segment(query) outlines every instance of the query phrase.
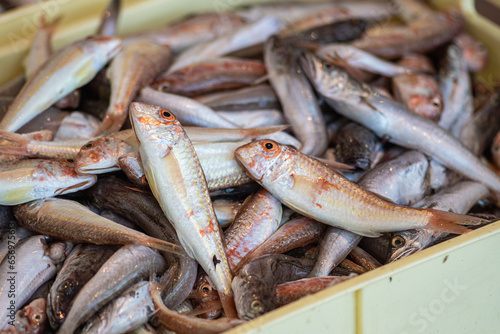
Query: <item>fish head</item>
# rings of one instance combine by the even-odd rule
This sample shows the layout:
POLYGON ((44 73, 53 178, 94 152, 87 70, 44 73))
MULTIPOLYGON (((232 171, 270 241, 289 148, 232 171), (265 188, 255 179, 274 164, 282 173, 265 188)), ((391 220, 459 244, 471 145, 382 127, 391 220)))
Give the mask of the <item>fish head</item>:
POLYGON ((201 318, 208 319, 216 319, 221 315, 222 311, 222 307, 218 307, 220 304, 220 298, 218 293, 212 286, 206 274, 201 274, 198 278, 195 284, 195 291, 193 299, 193 303, 197 308, 202 310, 207 309, 208 311, 199 315, 201 318))
POLYGON ((443 99, 441 94, 437 93, 429 96, 415 95, 410 97, 408 101, 408 108, 423 116, 434 121, 438 121, 440 117, 443 106, 443 99))
POLYGON ((400 259, 406 257, 423 249, 430 234, 425 232, 427 231, 422 229, 418 229, 416 230, 410 230, 394 233, 390 241, 390 248, 387 263, 390 263, 400 259))
POLYGON ((266 139, 264 140, 258 140, 242 146, 235 150, 235 156, 241 166, 245 169, 249 176, 259 182, 267 175, 271 168, 284 152, 285 146, 274 141, 266 139))
POLYGON ((167 145, 175 141, 184 134, 184 132, 180 123, 172 112, 159 106, 138 102, 133 102, 130 106, 129 113, 131 121, 132 127, 140 144, 142 145, 147 142, 159 142, 167 145))
POLYGON ((45 298, 38 298, 20 310, 16 314, 16 323, 15 327, 19 333, 43 333, 47 322, 47 316, 46 312, 47 302, 45 298))
POLYGON ((332 63, 322 59, 313 54, 308 52, 304 52, 299 59, 303 70, 311 82, 322 95, 333 96, 343 93, 347 87, 351 87, 347 73, 343 71, 332 63))
POLYGON ((246 275, 241 275, 234 278, 232 285, 235 292, 235 304, 239 318, 245 320, 252 320, 274 309, 273 294, 269 292, 269 283, 264 279, 248 279, 246 275))
POLYGON ((68 277, 57 285, 57 288, 50 292, 48 296, 49 302, 47 309, 49 319, 51 324, 54 328, 58 328, 62 324, 66 318, 71 303, 75 294, 75 290, 80 289, 78 281, 70 277, 68 277))
POLYGON ((124 144, 110 137, 102 137, 88 142, 87 144, 83 145, 79 152, 75 158, 75 170, 81 174, 100 174, 120 170, 118 163, 118 158, 125 153, 124 144))

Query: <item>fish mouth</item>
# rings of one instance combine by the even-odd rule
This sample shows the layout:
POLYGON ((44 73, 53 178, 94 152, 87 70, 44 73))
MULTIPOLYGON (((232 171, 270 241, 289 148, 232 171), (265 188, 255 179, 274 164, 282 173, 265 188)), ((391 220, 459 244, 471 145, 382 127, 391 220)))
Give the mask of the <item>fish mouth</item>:
POLYGON ((399 249, 392 253, 387 261, 387 263, 390 263, 398 260, 413 254, 422 249, 418 247, 408 247, 410 248, 399 249))
POLYGON ((88 188, 94 184, 95 184, 97 180, 97 176, 92 177, 94 178, 79 183, 65 188, 59 188, 54 191, 54 196, 57 196, 81 190, 88 188))

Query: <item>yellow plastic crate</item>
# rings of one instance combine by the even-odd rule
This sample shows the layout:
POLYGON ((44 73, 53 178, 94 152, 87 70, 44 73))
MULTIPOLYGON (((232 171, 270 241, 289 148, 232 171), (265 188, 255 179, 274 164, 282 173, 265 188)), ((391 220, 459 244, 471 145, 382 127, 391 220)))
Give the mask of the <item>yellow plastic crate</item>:
MULTIPOLYGON (((500 333, 500 285, 497 280, 500 274, 500 221, 465 235, 455 238, 396 262, 357 277, 269 313, 227 333, 339 333, 343 334, 392 333, 404 334, 417 333, 500 333)), ((22 72, 21 61, 26 54, 34 33, 39 13, 45 11, 49 21, 61 15, 62 21, 55 34, 55 44, 57 48, 95 32, 108 1, 92 0, 50 0, 0 15, 0 85, 22 72)), ((119 35, 163 25, 167 22, 193 12, 216 10, 229 10, 244 4, 252 4, 266 1, 234 0, 125 0, 119 24, 119 35)), ((490 52, 490 62, 486 70, 477 76, 489 85, 499 84, 500 80, 500 29, 492 22, 477 14, 474 0, 435 0, 430 3, 436 7, 459 6, 465 13, 468 31, 485 43, 490 52)), ((500 7, 500 0, 487 1, 500 7)))

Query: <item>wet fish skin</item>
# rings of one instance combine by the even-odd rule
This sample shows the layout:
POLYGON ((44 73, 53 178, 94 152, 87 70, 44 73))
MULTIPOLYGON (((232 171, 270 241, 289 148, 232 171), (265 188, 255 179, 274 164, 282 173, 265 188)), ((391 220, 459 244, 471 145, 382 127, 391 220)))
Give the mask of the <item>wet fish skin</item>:
POLYGON ((223 246, 221 230, 214 213, 204 174, 193 146, 179 122, 171 112, 158 106, 135 102, 131 104, 130 113, 134 130, 140 144, 140 152, 148 182, 153 193, 166 216, 173 225, 181 243, 189 256, 197 260, 208 275, 221 296, 222 303, 227 316, 233 316, 232 306, 231 274, 223 246))
POLYGON ((160 255, 149 247, 137 245, 128 245, 122 247, 112 255, 92 278, 91 280, 86 283, 74 300, 71 308, 65 320, 57 332, 59 334, 69 334, 74 333, 78 326, 88 319, 102 306, 119 295, 130 286, 139 281, 148 277, 151 272, 163 272, 166 267, 166 263, 160 255))
POLYGON ((487 48, 483 43, 472 36, 464 32, 455 37, 453 41, 456 44, 463 50, 463 57, 469 71, 475 73, 482 71, 486 66, 488 62, 489 53, 487 48))
POLYGON ((312 259, 300 259, 281 254, 264 255, 256 259, 244 266, 239 274, 234 278, 232 283, 239 317, 245 320, 251 320, 274 309, 275 307, 273 300, 275 285, 289 281, 304 278, 310 270, 313 264, 312 259))
MULTIPOLYGON (((363 34, 368 24, 364 19, 350 19, 342 20, 321 25, 297 32, 283 38, 286 43, 298 44, 305 43, 316 43, 320 44, 339 43, 345 43, 360 38, 363 34)), ((283 36, 285 32, 281 32, 280 35, 283 36)))
MULTIPOLYGON (((16 271, 15 284, 16 295, 15 312, 21 307, 41 285, 50 279, 55 275, 60 264, 66 257, 67 252, 70 250, 65 243, 59 242, 48 245, 44 236, 37 235, 26 238, 15 246, 15 255, 14 259, 7 256, 0 264, 0 279, 4 282, 10 282, 9 272, 16 271), (16 263, 12 266, 12 260, 16 263)), ((0 304, 6 306, 11 304, 9 294, 10 284, 4 283, 0 288, 0 304)), ((8 317, 9 311, 5 306, 0 311, 0 330, 6 326, 10 318, 8 317)))
POLYGON ((471 217, 430 209, 425 210, 402 207, 386 201, 348 180, 322 163, 291 148, 269 140, 262 140, 253 142, 237 149, 235 155, 250 176, 286 205, 299 213, 329 225, 339 227, 364 236, 376 237, 384 232, 395 231, 423 227, 460 233, 466 232, 465 228, 456 226, 456 222, 464 225, 470 223, 471 217))
POLYGON ((0 240, 0 262, 5 258, 9 251, 9 245, 14 246, 22 240, 27 237, 32 236, 34 232, 22 226, 12 217, 12 219, 8 221, 7 230, 0 240))
POLYGON ((282 214, 282 207, 281 202, 275 198, 265 189, 258 190, 258 192, 247 198, 240 208, 230 227, 225 231, 226 253, 230 267, 233 271, 242 258, 265 241, 268 238, 278 229, 282 214))
POLYGON ((319 249, 315 265, 307 277, 316 277, 327 276, 350 252, 360 241, 362 237, 354 233, 345 230, 330 226, 326 230, 319 244, 319 249))
POLYGON ((100 25, 97 31, 97 35, 102 36, 116 36, 117 29, 119 16, 121 8, 121 0, 112 0, 109 4, 102 16, 100 25))
MULTIPOLYGON (((131 183, 125 181, 114 177, 110 177, 101 180, 97 185, 88 191, 88 195, 99 208, 105 208, 111 210, 116 213, 133 221, 144 231, 149 235, 175 244, 180 244, 174 228, 165 216, 162 210, 153 195, 149 193, 136 191, 131 183)), ((196 279, 198 265, 196 261, 187 256, 183 256, 179 257, 169 253, 163 252, 163 257, 166 261, 170 269, 175 268, 172 273, 172 282, 164 288, 163 299, 167 307, 173 308, 180 304, 189 294, 196 279)))
POLYGON ((342 127, 338 134, 336 136, 335 156, 337 161, 341 162, 359 169, 366 170, 372 167, 376 155, 381 147, 381 144, 378 138, 369 130, 354 123, 349 123, 342 127))
POLYGON ((281 111, 273 109, 268 110, 264 109, 262 110, 253 110, 245 111, 247 110, 233 111, 216 111, 218 115, 241 127, 246 128, 251 128, 267 126, 277 126, 286 124, 286 122, 281 111))
POLYGON ((78 244, 68 256, 62 267, 59 271, 47 297, 47 313, 48 319, 52 328, 58 329, 65 319, 74 299, 83 286, 89 281, 104 263, 112 256, 116 249, 113 247, 89 244, 78 244))
POLYGON ((150 86, 161 91, 192 97, 223 90, 239 88, 251 85, 266 74, 266 70, 264 65, 261 61, 226 57, 209 59, 181 68, 173 72, 158 75, 154 81, 150 86))
POLYGON ((25 160, 15 161, 11 163, 4 163, 0 165, 0 204, 5 205, 13 205, 25 203, 33 200, 75 192, 79 190, 85 189, 93 185, 98 178, 94 175, 81 175, 77 174, 72 163, 62 160, 29 159, 31 160, 25 160))
POLYGON ((97 129, 99 125, 99 120, 90 114, 77 111, 73 111, 67 116, 62 119, 61 124, 57 130, 54 136, 54 140, 62 140, 78 138, 91 138, 97 129))
POLYGON ((140 90, 151 83, 156 75, 166 69, 170 63, 172 58, 172 53, 169 47, 167 47, 153 43, 138 43, 125 46, 119 51, 112 61, 107 73, 111 83, 111 92, 109 106, 101 124, 95 135, 108 135, 117 132, 123 125, 127 119, 129 106, 140 90))
POLYGON ((268 71, 269 79, 283 107, 283 112, 286 120, 290 125, 292 130, 302 144, 300 150, 305 154, 316 156, 321 156, 326 149, 328 142, 326 130, 326 125, 323 116, 313 92, 312 88, 303 72, 301 71, 296 51, 291 46, 283 44, 277 37, 270 37, 266 43, 264 49, 264 61, 268 71))
POLYGON ((152 41, 164 45, 169 45, 176 54, 190 47, 210 40, 231 32, 244 25, 245 21, 237 14, 230 12, 210 12, 208 13, 200 13, 188 18, 165 27, 131 35, 124 37, 124 45, 140 41, 152 41))
POLYGON ((232 111, 237 110, 270 109, 274 109, 279 108, 279 102, 271 86, 266 84, 257 85, 239 89, 209 94, 197 97, 196 100, 216 110, 223 111, 221 110, 232 111))
POLYGON ((86 207, 74 201, 56 198, 48 198, 50 199, 37 200, 21 206, 16 206, 14 213, 16 219, 26 226, 33 230, 56 238, 73 242, 90 242, 96 244, 106 244, 110 245, 123 244, 132 244, 148 246, 164 251, 170 252, 183 256, 184 252, 180 246, 155 238, 149 236, 145 234, 118 224, 110 220, 95 214, 86 207), (67 229, 66 227, 69 221, 72 223, 73 229, 67 229))
POLYGON ((307 53, 302 59, 303 67, 316 88, 338 112, 367 127, 380 137, 388 136, 392 142, 404 147, 417 149, 437 159, 445 166, 473 180, 482 182, 496 192, 500 192, 500 177, 487 167, 459 142, 446 131, 429 120, 410 112, 400 104, 376 93, 369 86, 353 80, 344 72, 332 65, 322 61, 307 53), (434 144, 440 141, 440 145, 434 144))
POLYGON ((83 326, 82 332, 92 334, 104 333, 117 334, 133 331, 148 321, 155 309, 152 299, 149 293, 149 281, 142 281, 129 288, 120 295, 111 301, 96 314, 86 322, 83 326))
POLYGON ((118 51, 121 46, 121 39, 110 37, 92 37, 75 43, 60 50, 44 63, 33 77, 27 81, 11 105, 0 123, 0 130, 14 132, 61 98, 75 89, 80 87, 89 82, 96 74, 118 51))

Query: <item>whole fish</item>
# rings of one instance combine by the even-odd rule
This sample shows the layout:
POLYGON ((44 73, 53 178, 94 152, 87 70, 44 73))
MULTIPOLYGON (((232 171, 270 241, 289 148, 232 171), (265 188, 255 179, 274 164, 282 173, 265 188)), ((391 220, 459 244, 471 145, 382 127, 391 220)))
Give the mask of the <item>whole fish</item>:
POLYGON ((180 241, 189 256, 197 260, 208 275, 221 296, 221 301, 227 316, 234 316, 233 294, 230 286, 231 274, 223 246, 221 229, 214 213, 204 174, 194 148, 180 124, 171 111, 156 106, 135 102, 131 104, 130 112, 131 119, 135 133, 140 144, 140 152, 149 186, 165 214, 175 228, 180 241))
POLYGON ((142 281, 129 288, 120 295, 111 301, 105 306, 95 315, 84 324, 82 331, 89 334, 105 333, 112 334, 118 334, 132 331, 146 323, 151 316, 155 309, 152 299, 149 293, 150 285, 148 281, 142 281))
POLYGON ((124 44, 149 41, 164 45, 169 45, 176 54, 192 46, 202 43, 231 32, 244 25, 245 20, 235 13, 218 11, 219 12, 200 13, 181 21, 168 26, 131 35, 124 37, 124 44))
POLYGON ((473 180, 483 183, 496 192, 500 192, 500 177, 487 167, 445 130, 438 126, 432 121, 410 112, 402 105, 375 92, 368 86, 353 80, 344 72, 333 65, 322 61, 312 55, 308 54, 302 58, 304 69, 320 94, 340 113, 373 131, 379 137, 388 136, 390 141, 404 147, 417 149, 437 159, 445 166, 473 180))
POLYGON ((145 86, 141 91, 136 101, 157 105, 172 111, 175 112, 180 122, 184 125, 192 125, 204 127, 219 128, 238 128, 238 126, 220 116, 210 108, 192 99, 178 95, 161 92, 145 86))
POLYGON ((298 279, 305 278, 312 266, 313 262, 311 259, 300 259, 281 254, 273 254, 271 255, 266 255, 256 259, 244 266, 240 273, 234 279, 232 284, 235 292, 236 305, 239 317, 245 320, 251 320, 276 308, 273 301, 275 286, 279 284, 298 279))
MULTIPOLYGON (((462 13, 455 8, 449 8, 442 11, 434 12, 425 11, 425 15, 420 15, 417 19, 410 22, 406 26, 398 25, 386 25, 372 30, 368 30, 363 37, 351 43, 351 45, 381 57, 388 58, 397 58, 409 53, 423 53, 447 42, 455 37, 462 29, 464 25, 464 17, 462 13)), ((408 16, 413 16, 414 12, 411 8, 411 4, 418 3, 416 0, 399 0, 394 2, 399 10, 399 16, 408 19, 408 16)))
POLYGON ((147 277, 153 272, 163 272, 166 266, 165 262, 161 256, 149 247, 134 245, 128 245, 122 247, 111 256, 93 277, 90 281, 88 281, 80 291, 74 300, 71 308, 65 320, 57 332, 59 334, 72 334, 82 323, 88 319, 101 307, 111 300, 118 296, 129 287, 147 277))
POLYGON ((5 329, 1 332, 4 334, 15 334, 19 333, 32 334, 41 334, 45 333, 45 329, 47 326, 48 318, 47 320, 46 310, 47 302, 45 298, 39 298, 34 300, 20 310, 16 312, 15 320, 14 325, 10 325, 5 329))
POLYGON ((88 244, 78 244, 68 256, 62 267, 58 273, 47 297, 47 314, 51 327, 57 330, 64 321, 71 306, 73 300, 81 289, 95 274, 99 269, 115 252, 114 248, 107 246, 88 244))
POLYGON ((3 283, 0 287, 0 303, 2 307, 0 310, 0 330, 2 330, 8 323, 12 325, 15 321, 15 312, 23 306, 37 289, 56 274, 58 268, 65 258, 70 249, 64 242, 57 242, 49 245, 44 236, 36 235, 27 238, 16 245, 0 264, 0 278, 3 283), (13 293, 16 299, 11 298, 13 293))
MULTIPOLYGON (((116 213, 133 221, 144 231, 149 235, 153 237, 177 244, 179 243, 175 230, 165 216, 158 203, 152 194, 137 191, 132 187, 130 183, 123 180, 112 177, 101 180, 95 187, 89 189, 88 193, 94 204, 101 208, 105 208, 111 210, 116 213)), ((169 253, 163 252, 163 257, 166 261, 170 271, 171 281, 164 290, 164 302, 169 307, 176 307, 188 296, 196 279, 198 265, 196 261, 187 256, 178 256, 169 253)))
POLYGON ((410 73, 397 76, 392 79, 392 86, 395 98, 397 100, 416 113, 435 121, 439 121, 443 107, 443 98, 440 91, 439 85, 435 77, 429 74, 435 72, 429 59, 422 55, 417 55, 405 55, 397 64, 426 72, 428 73, 410 73))
POLYGON ((311 87, 305 75, 300 69, 297 55, 295 50, 289 46, 285 45, 276 37, 272 37, 265 43, 264 58, 269 75, 269 79, 281 102, 285 118, 290 125, 292 130, 302 144, 300 150, 305 154, 319 156, 325 151, 328 143, 325 121, 311 87))
POLYGON ((53 160, 32 159, 28 160, 23 160, 0 164, 0 204, 5 205, 14 205, 28 202, 33 200, 71 193, 88 188, 94 184, 97 180, 96 175, 78 175, 74 169, 74 164, 61 160, 53 160))
POLYGON ((89 82, 96 74, 118 51, 121 46, 121 39, 110 37, 93 37, 73 43, 53 54, 26 83, 18 94, 0 123, 0 130, 14 132, 67 94, 89 82))
POLYGON ((222 58, 208 59, 199 63, 192 64, 169 73, 159 75, 150 86, 164 92, 168 92, 190 97, 197 96, 212 92, 251 85, 266 74, 266 70, 262 62, 255 60, 249 60, 227 57, 220 57, 222 58))
POLYGON ((371 168, 381 147, 381 144, 378 138, 369 130, 355 123, 351 122, 342 127, 336 137, 335 155, 336 161, 344 163, 353 167, 365 170, 371 168))
POLYGON ((180 246, 158 239, 154 238, 132 229, 123 226, 92 212, 86 207, 77 202, 63 199, 50 198, 48 199, 34 201, 24 205, 16 207, 14 213, 17 220, 32 230, 63 240, 69 240, 73 242, 89 242, 97 244, 106 244, 110 245, 119 244, 131 244, 142 245, 181 255, 185 254, 180 246), (71 223, 72 228, 68 230, 67 225, 71 223))
POLYGON ((196 100, 201 103, 215 110, 224 110, 229 111, 233 110, 274 109, 279 108, 279 102, 272 88, 267 84, 259 84, 261 85, 252 86, 235 90, 209 94, 197 97, 196 100))
POLYGON ((113 59, 109 68, 107 74, 111 82, 111 92, 109 105, 101 125, 94 135, 108 135, 120 130, 127 118, 129 106, 141 88, 149 85, 157 74, 163 72, 171 62, 172 54, 169 48, 153 43, 137 43, 124 46, 113 59))
POLYGON ((275 198, 265 189, 261 189, 256 193, 246 199, 237 214, 232 225, 225 231, 226 253, 230 268, 233 270, 243 257, 261 244, 277 230, 281 220, 282 208, 281 203, 275 198))
POLYGON ((299 217, 290 220, 285 223, 262 243, 246 254, 234 268, 233 272, 238 273, 247 264, 258 257, 269 254, 277 254, 284 253, 293 249, 311 244, 318 241, 325 230, 326 226, 312 219, 304 217, 299 217))
POLYGON ((269 140, 262 140, 250 143, 237 149, 235 155, 250 176, 286 205, 299 213, 329 225, 345 229, 364 236, 376 237, 385 232, 396 231, 423 227, 453 233, 465 233, 467 229, 456 224, 479 224, 481 219, 430 209, 418 209, 403 207, 387 202, 376 195, 349 181, 340 174, 316 160, 302 154, 291 148, 269 140))
POLYGON ((238 50, 262 43, 270 36, 279 32, 283 27, 283 23, 276 17, 268 16, 262 18, 255 22, 244 25, 237 29, 231 32, 221 36, 213 40, 191 47, 180 54, 169 69, 167 73, 171 73, 188 65, 193 64, 206 59, 214 58, 225 55, 238 50))

